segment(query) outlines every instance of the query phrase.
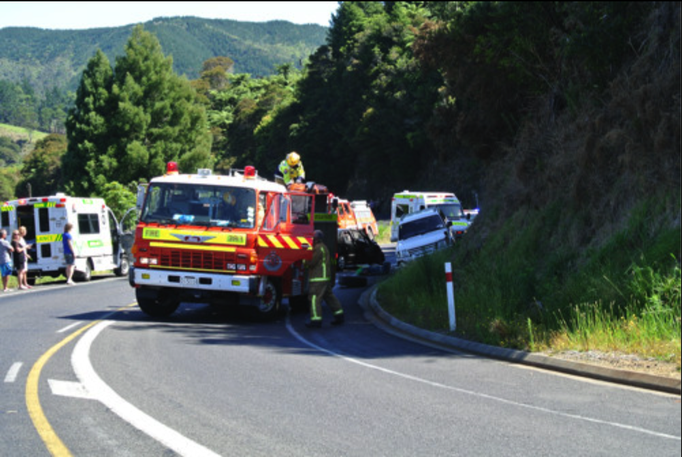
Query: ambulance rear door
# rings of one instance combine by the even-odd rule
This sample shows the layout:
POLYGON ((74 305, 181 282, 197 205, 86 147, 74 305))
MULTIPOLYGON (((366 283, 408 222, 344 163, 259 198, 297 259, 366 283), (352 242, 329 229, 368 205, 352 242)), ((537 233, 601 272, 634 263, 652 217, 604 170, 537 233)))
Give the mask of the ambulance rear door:
POLYGON ((28 251, 31 258, 28 264, 29 270, 51 271, 55 272, 64 266, 63 258, 62 237, 63 229, 68 217, 66 205, 62 202, 46 201, 45 200, 17 207, 17 226, 25 226, 27 230, 25 241, 33 246, 28 251))

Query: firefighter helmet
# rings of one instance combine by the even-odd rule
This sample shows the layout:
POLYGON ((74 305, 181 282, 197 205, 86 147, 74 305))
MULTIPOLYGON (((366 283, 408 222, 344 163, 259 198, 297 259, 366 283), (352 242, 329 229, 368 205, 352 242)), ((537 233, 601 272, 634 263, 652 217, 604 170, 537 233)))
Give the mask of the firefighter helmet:
POLYGON ((292 152, 287 155, 286 160, 288 165, 292 167, 296 167, 298 166, 300 162, 300 158, 299 154, 295 152, 292 152))

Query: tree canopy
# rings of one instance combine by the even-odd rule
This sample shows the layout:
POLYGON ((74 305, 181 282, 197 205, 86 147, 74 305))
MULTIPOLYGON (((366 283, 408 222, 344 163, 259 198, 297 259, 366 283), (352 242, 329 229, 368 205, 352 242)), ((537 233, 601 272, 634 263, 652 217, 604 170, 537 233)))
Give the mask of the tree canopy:
POLYGON ((124 185, 163 173, 166 161, 179 161, 182 167, 212 167, 211 141, 204 107, 199 103, 194 90, 188 81, 173 72, 171 58, 164 56, 158 40, 141 26, 136 26, 122 56, 118 57, 113 68, 101 50, 90 60, 79 85, 76 102, 67 119, 68 149, 64 162, 66 187, 74 194, 101 194, 108 183, 116 181, 124 185))

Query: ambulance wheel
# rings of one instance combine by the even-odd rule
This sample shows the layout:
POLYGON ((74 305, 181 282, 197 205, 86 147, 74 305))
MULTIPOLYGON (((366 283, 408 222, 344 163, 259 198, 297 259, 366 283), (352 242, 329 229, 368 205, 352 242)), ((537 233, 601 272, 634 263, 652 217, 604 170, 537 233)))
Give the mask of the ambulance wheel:
POLYGON ((27 278, 26 278, 28 285, 33 286, 36 284, 37 277, 35 276, 27 275, 27 278))
POLYGON ((92 269, 91 262, 88 258, 88 260, 86 263, 85 270, 83 271, 75 271, 74 274, 74 279, 77 281, 82 282, 86 282, 91 280, 92 278, 92 269))
POLYGON ((138 305, 143 312, 149 316, 158 318, 167 317, 174 313, 179 306, 180 302, 175 298, 169 295, 164 295, 162 294, 156 299, 144 297, 137 297, 137 301, 138 305))
POLYGON ((273 320, 279 315, 282 297, 281 296, 281 291, 276 282, 270 279, 268 279, 265 286, 265 290, 263 296, 258 298, 257 306, 254 307, 255 316, 259 319, 264 320, 273 320))
POLYGON ((128 275, 129 269, 130 264, 127 258, 123 257, 121 260, 120 266, 114 269, 114 274, 117 276, 124 276, 128 275))

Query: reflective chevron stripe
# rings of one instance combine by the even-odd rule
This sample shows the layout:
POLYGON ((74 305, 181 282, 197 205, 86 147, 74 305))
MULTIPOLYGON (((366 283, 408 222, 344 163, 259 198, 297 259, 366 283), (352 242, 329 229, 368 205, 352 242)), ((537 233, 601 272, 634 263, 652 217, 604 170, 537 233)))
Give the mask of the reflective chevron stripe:
POLYGON ((312 240, 305 237, 297 237, 285 235, 259 235, 258 242, 259 247, 282 249, 293 249, 295 250, 312 249, 312 240))

